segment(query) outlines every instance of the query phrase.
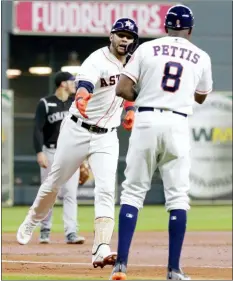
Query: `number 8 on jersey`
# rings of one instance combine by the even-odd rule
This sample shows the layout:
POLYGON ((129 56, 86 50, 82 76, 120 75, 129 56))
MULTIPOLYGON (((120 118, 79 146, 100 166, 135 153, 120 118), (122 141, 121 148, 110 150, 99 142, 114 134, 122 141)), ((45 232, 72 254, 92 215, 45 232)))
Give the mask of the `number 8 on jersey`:
POLYGON ((164 73, 164 75, 162 79, 162 83, 161 85, 164 91, 172 92, 172 93, 176 92, 179 88, 180 83, 180 79, 183 71, 183 67, 180 63, 171 61, 170 61, 165 64, 164 73), (175 74, 171 73, 173 72, 177 72, 175 74), (168 85, 170 84, 173 84, 172 86, 168 85), (171 82, 171 80, 173 80, 172 83, 171 82))

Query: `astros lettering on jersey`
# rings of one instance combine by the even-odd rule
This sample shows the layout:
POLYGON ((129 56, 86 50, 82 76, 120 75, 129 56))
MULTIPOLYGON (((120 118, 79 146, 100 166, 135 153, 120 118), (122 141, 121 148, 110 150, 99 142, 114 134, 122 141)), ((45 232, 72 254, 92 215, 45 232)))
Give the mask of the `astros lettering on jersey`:
MULTIPOLYGON (((88 124, 95 124, 100 127, 111 128, 116 127, 120 125, 121 116, 123 107, 122 108, 123 99, 115 95, 115 88, 120 76, 120 72, 121 72, 123 68, 123 64, 110 52, 108 47, 104 47, 99 49, 90 55, 83 63, 80 69, 80 73, 76 76, 76 81, 83 80, 91 82, 95 86, 94 90, 93 95, 88 104, 86 112, 88 116, 88 124)), ((76 107, 75 102, 73 102, 70 111, 72 114, 82 119, 84 119, 76 107)))

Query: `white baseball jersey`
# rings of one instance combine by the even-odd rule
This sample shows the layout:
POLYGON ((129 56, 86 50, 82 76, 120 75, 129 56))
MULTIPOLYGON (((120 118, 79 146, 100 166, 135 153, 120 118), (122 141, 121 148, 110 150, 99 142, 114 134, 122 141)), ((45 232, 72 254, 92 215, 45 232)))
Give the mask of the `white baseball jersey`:
POLYGON ((123 107, 122 108, 123 99, 116 96, 115 91, 116 85, 119 79, 121 72, 123 68, 123 64, 111 53, 108 47, 104 47, 94 52, 85 60, 81 66, 80 71, 75 80, 90 81, 94 86, 94 90, 91 98, 88 102, 86 113, 89 118, 86 119, 81 115, 76 107, 75 102, 71 105, 70 111, 72 114, 82 119, 86 122, 90 124, 95 124, 100 127, 111 128, 116 127, 120 125, 121 115, 123 107))
POLYGON ((132 58, 126 66, 122 73, 131 78, 137 85, 139 95, 136 100, 135 106, 144 106, 158 108, 164 108, 188 114, 193 114, 192 107, 194 100, 194 93, 207 94, 212 91, 212 78, 211 61, 209 55, 186 39, 178 37, 169 36, 150 41, 143 44, 137 49, 132 58))

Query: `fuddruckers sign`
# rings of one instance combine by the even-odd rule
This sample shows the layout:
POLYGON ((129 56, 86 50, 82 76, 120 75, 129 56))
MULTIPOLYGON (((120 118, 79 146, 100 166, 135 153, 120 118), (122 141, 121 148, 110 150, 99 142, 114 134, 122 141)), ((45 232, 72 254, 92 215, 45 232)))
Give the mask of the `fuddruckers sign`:
POLYGON ((112 1, 107 2, 97 1, 95 2, 83 1, 13 1, 13 33, 18 34, 48 35, 95 36, 108 36, 111 26, 118 18, 125 17, 129 17, 135 20, 139 27, 139 33, 141 37, 152 37, 164 35, 164 29, 163 24, 165 15, 167 11, 172 5, 167 3, 145 2, 129 3, 131 2, 116 2, 112 1))

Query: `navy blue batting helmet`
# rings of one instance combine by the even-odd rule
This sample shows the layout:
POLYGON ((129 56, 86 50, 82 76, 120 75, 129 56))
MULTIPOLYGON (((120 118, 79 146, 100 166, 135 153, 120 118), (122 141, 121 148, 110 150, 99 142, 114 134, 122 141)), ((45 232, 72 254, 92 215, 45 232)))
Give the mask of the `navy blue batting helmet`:
POLYGON ((164 26, 167 28, 175 30, 180 30, 192 28, 194 25, 194 17, 192 12, 191 9, 186 6, 182 5, 175 5, 168 10, 166 15, 165 17, 165 21, 164 26))
POLYGON ((114 33, 120 31, 126 31, 133 34, 134 38, 137 39, 138 37, 138 29, 137 25, 132 19, 126 18, 119 18, 113 25, 111 31, 111 33, 114 33))

